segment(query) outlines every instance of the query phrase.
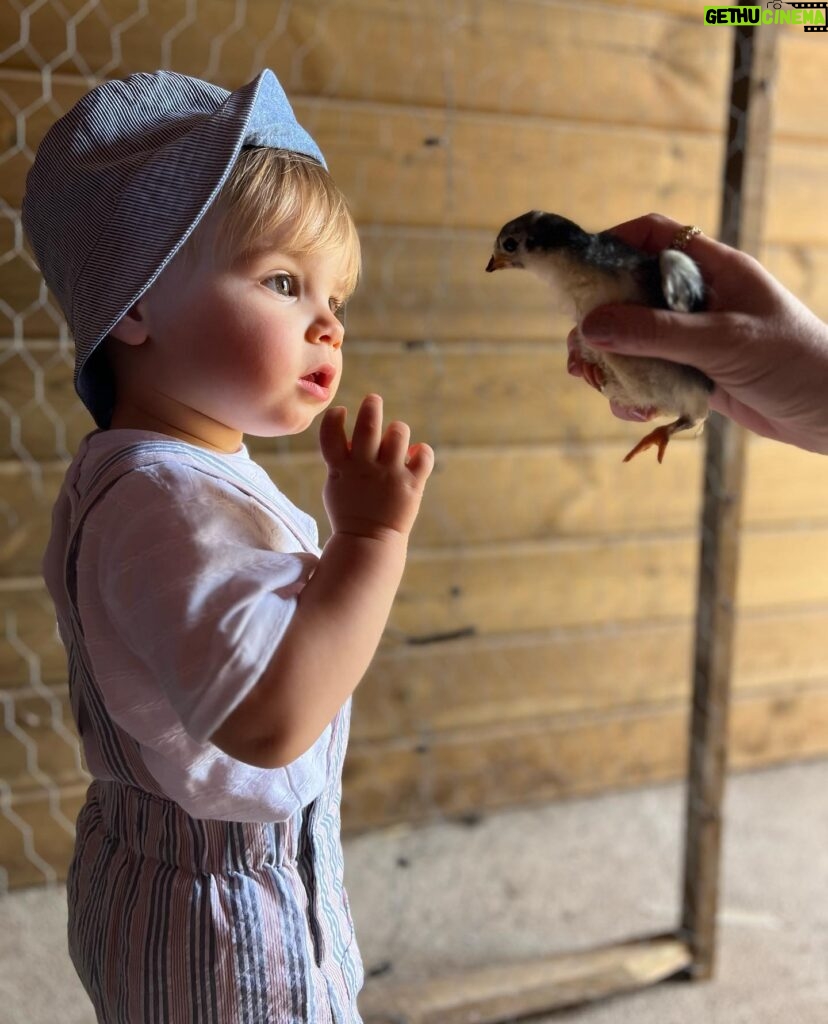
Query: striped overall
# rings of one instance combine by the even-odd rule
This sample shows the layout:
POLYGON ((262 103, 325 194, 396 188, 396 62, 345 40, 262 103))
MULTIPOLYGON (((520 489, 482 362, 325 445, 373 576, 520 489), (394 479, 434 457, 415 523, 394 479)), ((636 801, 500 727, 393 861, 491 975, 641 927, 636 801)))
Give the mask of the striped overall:
MULTIPOLYGON (((328 783, 318 799, 283 822, 256 824, 194 818, 164 796, 143 763, 137 743, 110 719, 89 664, 77 604, 75 566, 83 521, 94 504, 126 471, 170 457, 170 443, 157 452, 150 443, 127 447, 102 467, 77 510, 66 551, 65 573, 69 618, 58 622, 68 655, 71 703, 82 736, 92 731, 102 752, 107 778, 94 779, 78 819, 75 852, 68 879, 70 955, 102 1023, 120 1024, 360 1024, 356 997, 362 982, 362 968, 342 880, 339 808, 350 704, 334 720, 328 758, 328 783)), ((183 445, 174 457, 209 471, 211 456, 183 445)))

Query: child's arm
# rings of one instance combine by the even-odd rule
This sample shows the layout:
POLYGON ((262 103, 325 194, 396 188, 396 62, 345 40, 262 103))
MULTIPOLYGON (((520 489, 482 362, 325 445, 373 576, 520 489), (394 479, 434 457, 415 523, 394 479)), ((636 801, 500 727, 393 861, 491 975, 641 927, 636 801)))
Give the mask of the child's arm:
POLYGON ((228 755, 257 767, 273 768, 289 764, 312 746, 362 679, 379 642, 404 570, 408 536, 417 515, 425 483, 433 467, 433 451, 425 444, 409 447, 409 428, 401 422, 391 423, 382 435, 382 403, 379 396, 370 395, 361 403, 350 446, 344 430, 345 409, 327 410, 320 431, 320 443, 329 471, 324 497, 333 532, 310 579, 298 598, 297 609, 276 651, 256 686, 215 732, 210 740, 228 755))

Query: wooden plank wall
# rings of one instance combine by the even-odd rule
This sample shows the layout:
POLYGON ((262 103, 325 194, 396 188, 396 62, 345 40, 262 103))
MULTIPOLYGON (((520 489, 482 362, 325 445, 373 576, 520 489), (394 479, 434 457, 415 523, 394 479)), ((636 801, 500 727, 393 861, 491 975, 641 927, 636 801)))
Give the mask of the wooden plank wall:
MULTIPOLYGON (((546 292, 528 276, 482 273, 501 223, 533 206, 559 211, 595 230, 654 208, 716 231, 731 34, 703 26, 696 0, 547 0, 306 0, 301 4, 247 3, 199 0, 195 17, 184 0, 156 3, 141 17, 131 0, 103 0, 88 13, 82 0, 64 0, 65 16, 46 4, 22 21, 9 4, 0 7, 0 39, 21 39, 0 67, 0 130, 9 144, 0 187, 10 213, 0 220, 0 403, 9 424, 0 434, 0 476, 7 529, 0 544, 0 681, 7 710, 0 742, 0 859, 13 886, 43 879, 32 849, 62 875, 72 839, 58 812, 72 819, 85 789, 74 748, 55 724, 67 717, 64 659, 37 569, 65 456, 91 425, 71 388, 71 350, 13 227, 32 150, 49 124, 96 78, 163 66, 237 87, 263 65, 275 68, 353 205, 365 242, 365 275, 349 313, 344 401, 353 407, 368 389, 384 394, 388 416, 403 417, 437 449, 437 466, 413 541, 411 559, 383 645, 357 695, 345 784, 344 821, 350 831, 675 778, 684 771, 702 443, 676 441, 662 466, 646 456, 624 466, 620 459, 642 430, 611 418, 602 399, 564 373, 566 321, 551 308, 546 292), (78 50, 67 50, 67 17, 71 16, 78 50)), ((828 754, 828 461, 757 439, 750 444, 731 757, 738 768, 828 754)), ((828 54, 823 37, 783 29, 764 258, 772 269, 823 316, 828 312, 827 108, 816 101, 828 54)), ((314 431, 288 442, 251 444, 286 492, 324 521, 314 431)))

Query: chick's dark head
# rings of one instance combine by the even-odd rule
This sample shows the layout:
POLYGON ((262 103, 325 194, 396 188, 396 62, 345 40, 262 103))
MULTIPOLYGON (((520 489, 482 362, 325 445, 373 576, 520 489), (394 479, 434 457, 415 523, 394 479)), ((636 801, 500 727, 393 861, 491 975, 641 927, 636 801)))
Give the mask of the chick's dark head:
POLYGON ((488 273, 499 269, 516 268, 532 269, 532 263, 537 259, 543 259, 554 250, 564 250, 575 252, 587 246, 590 236, 574 222, 555 214, 535 210, 528 212, 504 225, 497 237, 492 256, 486 268, 488 273))

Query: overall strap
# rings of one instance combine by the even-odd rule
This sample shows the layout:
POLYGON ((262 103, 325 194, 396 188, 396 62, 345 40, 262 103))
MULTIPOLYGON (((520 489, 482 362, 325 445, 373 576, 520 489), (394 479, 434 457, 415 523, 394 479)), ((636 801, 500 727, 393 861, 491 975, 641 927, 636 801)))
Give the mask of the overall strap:
POLYGON ((68 619, 63 630, 67 649, 70 700, 81 738, 91 729, 106 770, 114 780, 128 786, 134 786, 158 796, 163 795, 143 762, 137 742, 117 726, 110 717, 96 680, 88 654, 77 601, 77 558, 83 526, 88 515, 97 502, 120 478, 138 465, 151 465, 152 456, 137 453, 131 447, 118 452, 98 468, 76 511, 66 551, 64 566, 64 584, 68 602, 68 619))
POLYGON ((69 621, 65 623, 71 700, 79 731, 92 728, 108 772, 118 781, 158 795, 163 795, 145 766, 137 742, 113 722, 107 711, 88 656, 77 600, 77 559, 84 523, 97 502, 124 476, 133 470, 142 469, 172 461, 177 465, 186 464, 228 483, 228 479, 247 495, 259 502, 281 521, 303 549, 313 548, 314 542, 293 523, 289 508, 278 503, 277 496, 268 494, 253 484, 228 460, 188 444, 165 440, 134 443, 115 452, 97 467, 77 507, 67 547, 64 568, 64 583, 67 596, 69 621))

